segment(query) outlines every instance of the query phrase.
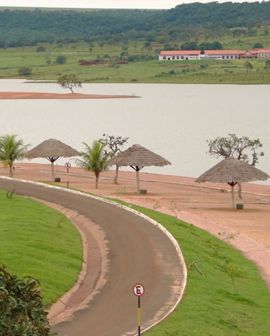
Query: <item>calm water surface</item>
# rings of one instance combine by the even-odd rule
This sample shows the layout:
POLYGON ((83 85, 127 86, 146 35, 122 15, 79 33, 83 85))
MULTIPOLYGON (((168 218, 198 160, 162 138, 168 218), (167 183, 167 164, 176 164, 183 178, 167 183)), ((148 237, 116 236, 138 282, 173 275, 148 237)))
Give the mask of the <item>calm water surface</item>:
MULTIPOLYGON (((0 134, 16 134, 33 146, 48 138, 56 138, 80 150, 84 148, 81 142, 91 142, 106 133, 116 135, 129 136, 129 145, 138 143, 163 156, 173 164, 162 168, 145 168, 144 171, 187 176, 197 176, 219 161, 207 154, 207 139, 234 133, 260 139, 264 146, 265 156, 261 158, 258 167, 270 173, 270 85, 207 85, 119 84, 85 84, 79 92, 103 94, 134 94, 142 98, 119 99, 75 100, 0 100, 0 134)), ((55 84, 32 84, 17 80, 0 80, 0 91, 29 91, 66 92, 55 84)))

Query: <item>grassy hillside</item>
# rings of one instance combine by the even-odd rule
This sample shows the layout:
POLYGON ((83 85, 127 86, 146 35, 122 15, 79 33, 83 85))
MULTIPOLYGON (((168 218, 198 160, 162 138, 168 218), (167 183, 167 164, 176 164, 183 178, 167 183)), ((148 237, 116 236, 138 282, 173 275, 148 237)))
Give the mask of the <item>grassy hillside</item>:
POLYGON ((82 247, 80 235, 73 225, 60 213, 36 201, 14 195, 12 198, 8 198, 5 191, 0 191, 0 202, 1 206, 0 217, 0 265, 6 265, 11 272, 21 277, 26 276, 32 276, 40 281, 43 295, 46 304, 51 304, 73 286, 81 269, 82 257, 82 247))
POLYGON ((71 10, 21 9, 17 10, 11 9, 0 9, 0 47, 13 47, 47 42, 52 43, 62 42, 67 43, 79 40, 88 41, 101 41, 111 43, 133 40, 143 40, 167 43, 176 40, 185 40, 196 39, 202 36, 216 39, 232 30, 235 35, 246 35, 250 36, 256 34, 257 29, 270 23, 270 2, 241 3, 228 2, 224 3, 213 2, 204 4, 200 3, 184 4, 168 10, 71 10))
POLYGON ((132 205, 131 207, 142 212, 160 223, 168 229, 177 240, 182 250, 188 269, 188 281, 186 290, 182 301, 171 315, 161 323, 145 334, 149 336, 229 336, 252 336, 256 335, 269 336, 270 324, 269 317, 270 309, 269 291, 254 265, 249 261, 238 251, 204 231, 170 216, 148 209, 132 205), (235 285, 234 290, 232 278, 233 273, 235 285))
MULTIPOLYGON (((147 46, 142 42, 131 42, 127 45, 117 44, 113 45, 81 42, 67 45, 53 45, 43 44, 45 51, 37 53, 37 47, 8 48, 0 50, 0 78, 21 78, 41 80, 55 80, 63 74, 74 73, 84 82, 106 82, 157 83, 237 83, 241 84, 254 83, 270 83, 270 69, 265 69, 265 62, 261 60, 252 60, 253 69, 247 72, 245 64, 247 60, 219 61, 212 60, 192 61, 180 61, 176 62, 170 61, 162 62, 158 61, 158 52, 159 44, 155 43, 147 46), (23 67, 31 68, 32 73, 28 75, 19 74, 19 69, 23 67), (57 56, 66 56, 66 64, 56 64, 57 56), (96 64, 86 66, 80 65, 80 60, 84 60, 96 62, 96 64)), ((242 48, 250 48, 257 40, 264 44, 264 36, 261 40, 249 37, 242 40, 242 48)), ((226 35, 222 41, 227 48, 234 48, 237 42, 226 35)))

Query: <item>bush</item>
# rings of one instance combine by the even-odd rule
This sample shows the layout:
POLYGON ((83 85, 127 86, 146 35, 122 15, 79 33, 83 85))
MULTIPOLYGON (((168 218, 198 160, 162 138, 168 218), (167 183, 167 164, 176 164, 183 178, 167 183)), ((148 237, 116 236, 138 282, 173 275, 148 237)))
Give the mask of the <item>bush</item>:
POLYGON ((40 291, 40 287, 38 281, 32 278, 20 279, 9 273, 7 269, 3 265, 0 269, 0 336, 47 336, 52 335, 43 303, 40 291))
POLYGON ((58 55, 60 56, 57 56, 55 60, 56 64, 66 64, 67 59, 66 56, 62 55, 58 55))
POLYGON ((21 76, 30 76, 32 73, 32 69, 29 67, 22 67, 18 69, 18 74, 21 76))
POLYGON ((253 45, 253 49, 256 49, 259 48, 257 49, 264 48, 263 44, 258 42, 253 45))
POLYGON ((43 46, 38 46, 36 50, 36 52, 45 52, 46 50, 47 49, 43 46))

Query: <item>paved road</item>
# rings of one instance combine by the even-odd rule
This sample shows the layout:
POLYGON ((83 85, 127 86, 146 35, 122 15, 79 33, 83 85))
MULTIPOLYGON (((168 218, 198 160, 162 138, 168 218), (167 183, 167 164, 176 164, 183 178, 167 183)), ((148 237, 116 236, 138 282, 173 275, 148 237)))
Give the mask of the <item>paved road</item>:
POLYGON ((136 299, 132 292, 133 283, 140 282, 145 285, 146 292, 142 299, 142 329, 147 327, 156 319, 164 316, 177 299, 178 284, 183 280, 183 267, 172 243, 161 231, 142 218, 125 210, 91 198, 74 194, 59 190, 46 188, 39 186, 22 182, 0 179, 0 188, 8 190, 16 189, 16 194, 25 195, 56 203, 73 210, 87 217, 92 221, 100 226, 105 233, 109 248, 109 270, 107 276, 107 281, 102 291, 96 295, 87 308, 76 313, 72 321, 60 323, 54 327, 54 331, 58 332, 60 336, 113 336, 134 335, 136 331, 136 299))

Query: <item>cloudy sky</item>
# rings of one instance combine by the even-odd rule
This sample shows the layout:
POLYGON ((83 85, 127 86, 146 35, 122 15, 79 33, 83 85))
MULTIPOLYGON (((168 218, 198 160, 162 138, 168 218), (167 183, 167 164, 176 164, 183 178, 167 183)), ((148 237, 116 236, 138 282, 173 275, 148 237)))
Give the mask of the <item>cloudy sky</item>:
MULTIPOLYGON (((197 1, 195 0, 0 0, 0 6, 8 6, 31 7, 47 7, 84 8, 170 8, 174 7, 179 4, 184 3, 189 3, 197 1)), ((235 2, 252 1, 254 0, 239 0, 235 1, 231 0, 224 0, 220 2, 230 1, 235 2)), ((209 1, 200 0, 202 1, 196 0, 199 2, 207 2, 209 1)))

